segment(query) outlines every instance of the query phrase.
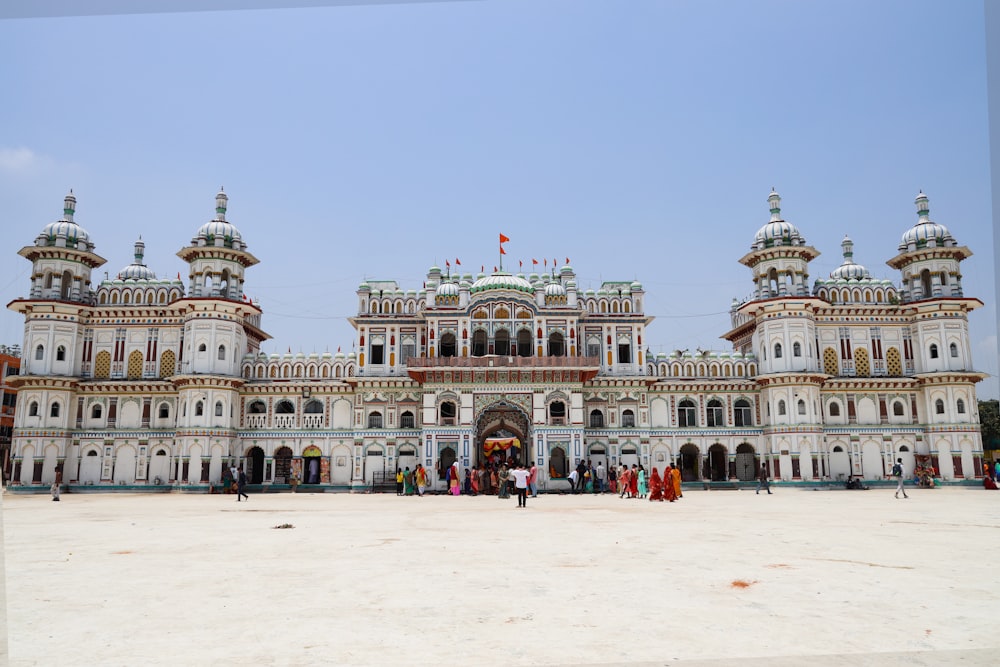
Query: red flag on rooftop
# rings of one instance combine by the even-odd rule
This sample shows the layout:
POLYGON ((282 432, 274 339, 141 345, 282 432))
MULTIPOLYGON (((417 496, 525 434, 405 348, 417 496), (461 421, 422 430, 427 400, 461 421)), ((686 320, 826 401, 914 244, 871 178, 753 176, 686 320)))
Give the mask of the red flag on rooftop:
POLYGON ((461 264, 460 260, 457 257, 455 263, 456 266, 460 266, 461 264))
POLYGON ((497 268, 495 265, 493 268, 493 272, 495 273, 497 272, 497 268))
POLYGON ((533 258, 532 260, 532 264, 533 266, 538 264, 538 260, 533 258))
POLYGON ((500 243, 510 242, 509 241, 509 237, 508 237, 502 233, 499 234, 499 239, 500 243))
POLYGON ((547 258, 543 258, 543 264, 546 268, 547 266, 547 258))
POLYGON ((445 266, 450 268, 450 264, 448 260, 446 260, 445 264, 447 265, 445 266))
POLYGON ((569 265, 570 263, 570 259, 568 256, 566 259, 566 264, 569 265))
POLYGON ((523 269, 523 261, 521 260, 519 260, 519 268, 523 269))

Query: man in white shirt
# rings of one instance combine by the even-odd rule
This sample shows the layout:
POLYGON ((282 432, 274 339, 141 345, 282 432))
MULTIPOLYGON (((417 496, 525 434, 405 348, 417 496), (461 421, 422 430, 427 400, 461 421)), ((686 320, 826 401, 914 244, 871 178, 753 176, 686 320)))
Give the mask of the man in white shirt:
POLYGON ((515 482, 515 487, 518 498, 518 507, 526 507, 527 494, 529 471, 525 469, 523 463, 518 463, 517 468, 510 473, 515 482))
POLYGON ((575 494, 577 492, 576 488, 579 475, 575 468, 570 471, 570 472, 567 478, 570 484, 570 488, 571 492, 575 494))
POLYGON ((607 475, 607 471, 603 463, 599 461, 596 471, 596 475, 598 483, 598 488, 595 488, 595 492, 603 494, 606 490, 607 475))

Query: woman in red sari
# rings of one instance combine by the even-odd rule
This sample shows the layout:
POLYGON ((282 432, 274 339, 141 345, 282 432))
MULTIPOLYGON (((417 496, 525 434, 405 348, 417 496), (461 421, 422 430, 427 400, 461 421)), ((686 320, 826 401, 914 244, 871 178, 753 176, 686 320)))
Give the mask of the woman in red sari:
POLYGON ((656 467, 654 466, 651 473, 649 481, 649 501, 662 501, 663 499, 662 490, 663 492, 663 486, 661 478, 656 467))
POLYGON ((637 465, 633 464, 632 468, 630 472, 628 489, 630 498, 638 498, 638 474, 637 465))
POLYGON ((672 480, 672 468, 669 464, 665 470, 663 478, 663 498, 673 503, 677 498, 675 489, 672 480))

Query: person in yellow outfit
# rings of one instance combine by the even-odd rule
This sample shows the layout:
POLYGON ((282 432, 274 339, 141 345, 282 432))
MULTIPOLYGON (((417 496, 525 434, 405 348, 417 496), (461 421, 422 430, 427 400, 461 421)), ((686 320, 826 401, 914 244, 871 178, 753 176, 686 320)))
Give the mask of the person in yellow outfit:
POLYGON ((681 474, 678 466, 674 466, 671 471, 671 476, 675 494, 677 499, 679 499, 683 496, 682 492, 681 481, 681 474))

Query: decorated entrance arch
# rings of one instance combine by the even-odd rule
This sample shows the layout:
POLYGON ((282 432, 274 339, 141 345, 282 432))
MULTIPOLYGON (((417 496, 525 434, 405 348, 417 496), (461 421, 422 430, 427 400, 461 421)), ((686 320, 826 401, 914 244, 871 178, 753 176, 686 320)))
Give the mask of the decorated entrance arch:
POLYGON ((485 408, 480 412, 476 421, 475 441, 476 445, 476 455, 473 463, 477 466, 488 461, 495 461, 512 459, 525 464, 530 462, 529 444, 530 423, 526 413, 522 408, 506 401, 498 401, 485 408))

